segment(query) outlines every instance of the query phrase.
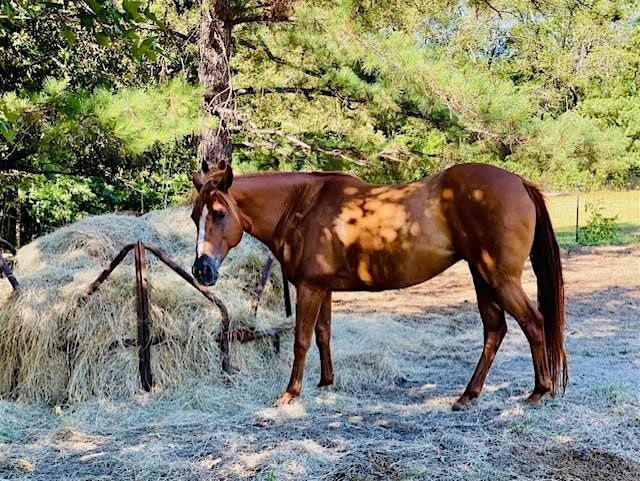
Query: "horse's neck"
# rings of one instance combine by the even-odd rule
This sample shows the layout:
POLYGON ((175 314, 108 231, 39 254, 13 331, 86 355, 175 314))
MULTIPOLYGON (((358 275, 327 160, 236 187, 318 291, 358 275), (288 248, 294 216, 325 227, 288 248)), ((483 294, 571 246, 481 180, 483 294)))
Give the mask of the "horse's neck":
POLYGON ((324 180, 320 177, 303 174, 286 174, 269 174, 235 177, 231 190, 241 214, 244 218, 243 222, 245 230, 268 246, 272 251, 277 252, 280 248, 279 244, 282 240, 282 228, 287 225, 295 213, 305 209, 305 204, 314 203, 314 193, 324 180))

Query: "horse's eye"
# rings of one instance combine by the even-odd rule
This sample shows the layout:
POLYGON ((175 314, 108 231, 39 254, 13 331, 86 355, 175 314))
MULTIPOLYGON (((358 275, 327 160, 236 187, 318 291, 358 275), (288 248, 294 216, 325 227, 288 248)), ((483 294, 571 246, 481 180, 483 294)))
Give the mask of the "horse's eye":
POLYGON ((212 215, 215 221, 219 221, 225 218, 226 212, 219 210, 214 210, 213 212, 212 210, 212 215))

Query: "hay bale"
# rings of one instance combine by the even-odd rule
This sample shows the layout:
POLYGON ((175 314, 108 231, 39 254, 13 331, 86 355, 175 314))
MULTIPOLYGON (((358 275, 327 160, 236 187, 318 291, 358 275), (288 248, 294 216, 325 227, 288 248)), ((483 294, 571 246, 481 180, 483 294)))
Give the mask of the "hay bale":
MULTIPOLYGON (((137 325, 133 255, 129 255, 82 308, 75 307, 84 291, 113 257, 127 244, 141 240, 162 249, 187 269, 193 261, 195 230, 187 208, 173 208, 151 213, 139 218, 110 215, 91 217, 42 237, 19 250, 15 258, 15 271, 22 284, 19 294, 12 293, 9 286, 0 286, 0 396, 18 399, 52 402, 56 403, 83 400, 93 396, 122 398, 136 394, 139 389, 137 348, 123 346, 122 339, 136 339, 137 325)), ((150 310, 152 321, 152 335, 165 340, 152 347, 152 369, 157 390, 203 381, 217 382, 222 380, 219 352, 215 337, 220 327, 220 315, 218 309, 149 253, 150 310)), ((242 243, 230 253, 221 270, 220 280, 213 290, 226 304, 230 312, 233 327, 245 326, 267 328, 284 323, 284 310, 279 269, 274 269, 256 320, 250 313, 251 295, 268 254, 265 248, 246 234, 242 243)), ((264 354, 260 343, 241 350, 243 357, 264 354)), ((238 365, 252 364, 251 360, 243 359, 238 365)))

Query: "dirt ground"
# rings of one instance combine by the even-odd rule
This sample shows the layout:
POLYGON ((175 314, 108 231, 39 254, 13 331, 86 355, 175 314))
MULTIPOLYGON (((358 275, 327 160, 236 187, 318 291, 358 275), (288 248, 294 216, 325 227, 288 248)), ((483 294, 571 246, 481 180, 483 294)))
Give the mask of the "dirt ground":
MULTIPOLYGON (((499 352, 480 399, 466 412, 451 412, 451 405, 463 390, 481 353, 482 329, 469 273, 462 262, 430 282, 410 289, 373 294, 355 293, 335 295, 333 353, 337 384, 321 391, 315 388, 320 372, 315 346, 307 359, 304 393, 300 401, 281 410, 269 406, 287 382, 292 355, 289 338, 278 357, 267 346, 235 348, 236 364, 242 366, 243 349, 263 349, 264 369, 249 374, 240 372, 227 382, 138 396, 134 401, 98 400, 72 406, 37 406, 0 401, 0 479, 67 480, 216 480, 220 479, 305 480, 640 480, 640 246, 584 249, 564 254, 567 301, 567 348, 569 353, 570 385, 565 395, 550 399, 537 409, 522 402, 534 384, 529 348, 517 324, 509 318, 509 332, 499 352)), ((535 294, 535 281, 529 269, 525 277, 526 291, 535 294)))

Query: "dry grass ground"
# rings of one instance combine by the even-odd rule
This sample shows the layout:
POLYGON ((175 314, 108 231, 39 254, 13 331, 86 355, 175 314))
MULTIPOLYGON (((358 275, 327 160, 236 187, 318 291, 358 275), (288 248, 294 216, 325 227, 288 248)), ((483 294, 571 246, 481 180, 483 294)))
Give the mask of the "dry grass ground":
MULTIPOLYGON (((269 407, 288 380, 292 339, 284 340, 282 353, 276 357, 267 345, 255 344, 234 348, 235 363, 242 370, 227 381, 217 374, 201 385, 186 385, 118 399, 97 398, 65 405, 0 401, 0 479, 51 480, 423 480, 640 480, 640 246, 584 249, 564 257, 567 286, 567 345, 570 357, 570 385, 566 394, 535 409, 522 402, 533 385, 531 358, 524 336, 513 320, 479 401, 466 412, 451 412, 451 405, 467 383, 481 351, 482 331, 469 274, 462 262, 430 282, 410 289, 373 294, 355 293, 335 295, 333 352, 338 384, 328 390, 315 389, 319 376, 317 349, 313 348, 307 361, 306 382, 301 400, 284 410, 269 407)), ((534 277, 526 271, 527 291, 535 292, 534 277)))

